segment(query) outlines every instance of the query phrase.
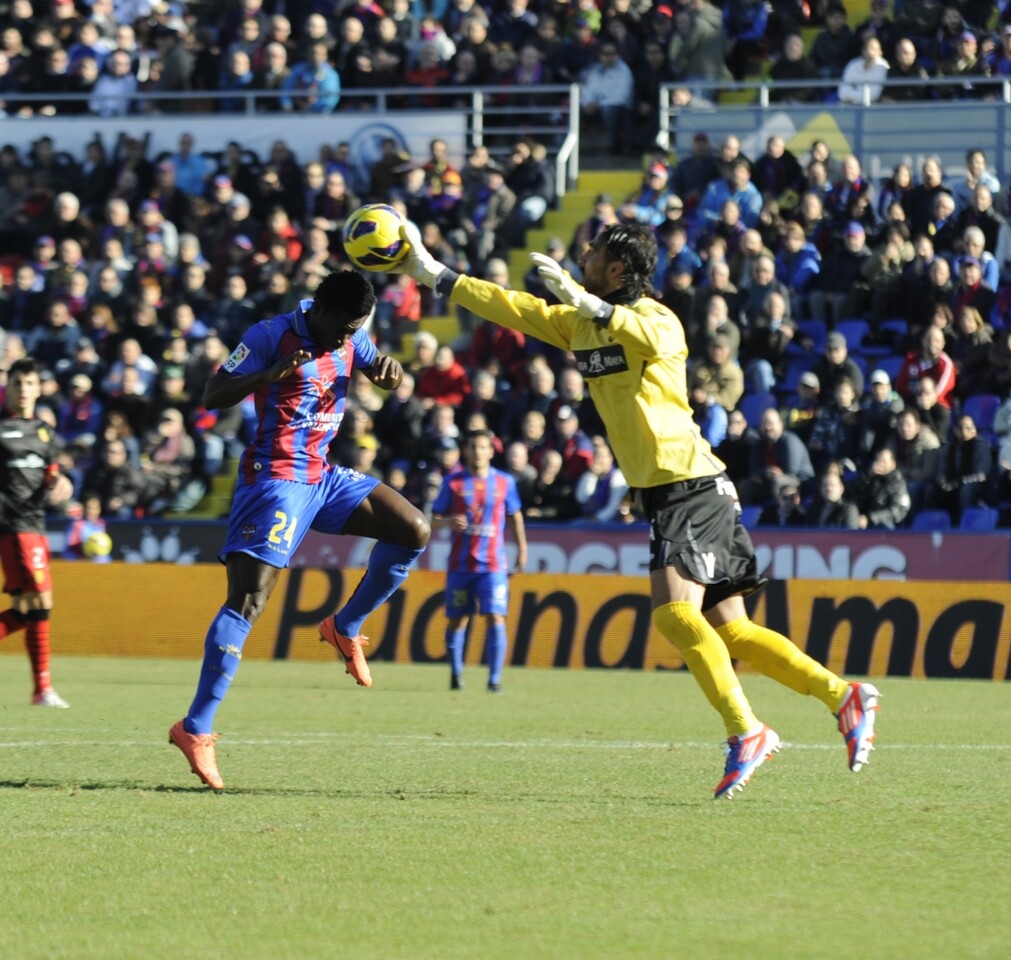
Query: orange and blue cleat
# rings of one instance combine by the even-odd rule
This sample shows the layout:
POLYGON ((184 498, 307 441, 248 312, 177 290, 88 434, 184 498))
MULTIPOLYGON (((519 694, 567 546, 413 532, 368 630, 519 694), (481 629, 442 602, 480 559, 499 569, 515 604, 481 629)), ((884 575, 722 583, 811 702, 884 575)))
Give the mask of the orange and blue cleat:
POLYGON ((223 789, 224 785, 217 767, 214 743, 218 738, 218 734, 190 734, 184 728, 182 719, 169 729, 169 742, 177 746, 189 762, 192 772, 196 775, 207 785, 215 790, 223 789))
POLYGON ((779 736, 765 724, 757 733, 747 737, 731 736, 727 742, 727 757, 724 776, 714 792, 714 798, 725 797, 731 800, 735 793, 743 789, 750 780, 756 769, 782 747, 779 736))
POLYGON ((851 682, 836 717, 838 721, 838 728, 846 743, 848 754, 848 763, 851 771, 858 772, 869 760, 869 754, 874 748, 873 742, 875 738, 874 728, 880 693, 877 688, 868 683, 851 682))
POLYGON ((362 635, 351 638, 345 637, 337 631, 332 617, 328 617, 318 625, 320 640, 329 644, 343 657, 346 665, 346 672, 353 677, 360 686, 371 687, 372 681, 370 670, 362 648, 368 645, 368 638, 362 635))

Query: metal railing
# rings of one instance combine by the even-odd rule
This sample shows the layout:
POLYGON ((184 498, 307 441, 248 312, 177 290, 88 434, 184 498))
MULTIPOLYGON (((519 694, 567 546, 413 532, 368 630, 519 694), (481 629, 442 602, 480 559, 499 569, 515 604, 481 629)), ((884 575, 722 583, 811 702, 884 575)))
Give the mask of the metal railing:
POLYGON ((889 110, 907 109, 912 106, 990 102, 996 104, 1011 104, 1011 77, 929 77, 925 79, 887 79, 881 82, 846 83, 861 90, 861 103, 854 103, 824 100, 824 96, 813 100, 792 101, 787 97, 780 101, 776 95, 793 91, 814 91, 827 95, 835 95, 842 84, 841 80, 778 81, 768 78, 736 82, 687 82, 666 84, 661 87, 659 108, 660 124, 659 145, 669 149, 675 145, 670 132, 675 129, 677 118, 684 113, 713 112, 720 108, 720 93, 755 93, 754 102, 735 104, 765 111, 781 108, 785 102, 831 110, 856 107, 889 110), (922 87, 925 93, 921 100, 894 102, 887 100, 889 90, 915 88, 922 87), (678 104, 675 93, 686 89, 691 92, 691 101, 685 105, 678 104), (959 98, 957 92, 971 89, 979 95, 959 98), (951 91, 951 96, 934 96, 937 90, 951 91), (881 99, 875 99, 874 94, 878 88, 882 88, 881 99))

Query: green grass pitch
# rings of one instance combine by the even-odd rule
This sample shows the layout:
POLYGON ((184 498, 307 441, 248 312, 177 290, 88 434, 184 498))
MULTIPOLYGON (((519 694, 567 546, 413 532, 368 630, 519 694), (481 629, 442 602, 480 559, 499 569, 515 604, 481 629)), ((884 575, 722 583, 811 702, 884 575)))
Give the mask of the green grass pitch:
POLYGON ((883 679, 878 749, 863 772, 851 775, 833 719, 821 705, 754 676, 743 681, 760 716, 780 733, 786 744, 737 799, 717 802, 710 796, 722 773, 719 720, 687 674, 508 670, 501 697, 484 692, 485 671, 469 669, 467 690, 450 694, 445 668, 374 664, 375 687, 359 690, 337 665, 246 662, 219 715, 219 763, 228 789, 216 796, 199 784, 165 734, 190 702, 197 662, 58 658, 53 673, 71 711, 31 709, 24 657, 0 657, 0 956, 6 960, 178 960, 182 958, 380 960, 651 960, 662 957, 779 960, 1006 957, 1011 933, 1007 895, 1011 699, 1007 684, 883 679))

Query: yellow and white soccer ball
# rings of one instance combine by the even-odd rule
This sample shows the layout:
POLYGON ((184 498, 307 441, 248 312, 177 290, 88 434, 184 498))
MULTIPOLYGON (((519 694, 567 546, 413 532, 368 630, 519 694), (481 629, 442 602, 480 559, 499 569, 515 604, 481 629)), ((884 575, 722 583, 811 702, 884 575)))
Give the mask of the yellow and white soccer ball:
POLYGON ((343 231, 344 248, 348 257, 355 266, 365 271, 378 272, 387 270, 401 261, 406 255, 408 246, 401 236, 400 229, 404 219, 394 207, 385 204, 373 203, 358 208, 346 219, 343 231))
POLYGON ((91 558, 105 557, 109 555, 113 548, 113 542, 109 534, 103 531, 95 531, 88 535, 84 540, 82 544, 82 551, 85 556, 91 558))

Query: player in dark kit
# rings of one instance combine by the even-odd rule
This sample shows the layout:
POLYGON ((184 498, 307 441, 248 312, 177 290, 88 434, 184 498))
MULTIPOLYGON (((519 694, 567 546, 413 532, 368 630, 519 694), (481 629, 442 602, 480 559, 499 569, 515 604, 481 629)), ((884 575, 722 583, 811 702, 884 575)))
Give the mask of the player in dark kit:
POLYGON ((32 705, 62 708, 70 706, 51 687, 49 667, 50 643, 49 618, 53 603, 49 548, 45 532, 45 507, 65 502, 72 496, 72 482, 59 472, 55 463, 53 431, 45 422, 35 417, 36 403, 41 394, 41 381, 38 367, 30 357, 15 362, 10 368, 4 409, 0 413, 0 560, 5 580, 4 590, 12 596, 12 606, 0 615, 0 640, 24 628, 34 681, 32 705))
POLYGON ((430 527, 423 514, 390 487, 351 469, 330 466, 326 455, 343 419, 348 387, 354 367, 383 390, 399 387, 403 373, 400 362, 379 352, 362 327, 377 308, 372 282, 357 272, 343 271, 327 275, 311 300, 303 300, 294 311, 254 324, 205 389, 205 405, 211 409, 231 407, 253 393, 258 417, 257 435, 241 457, 226 541, 220 554, 227 567, 227 597, 207 633, 197 693, 186 716, 171 727, 168 737, 185 755, 193 772, 213 790, 224 787, 215 758, 213 719, 241 660, 244 642, 280 576, 310 528, 322 533, 356 535, 378 540, 369 557, 366 573, 341 610, 319 623, 320 639, 336 649, 359 686, 372 686, 371 672, 362 648, 368 641, 361 633, 365 619, 398 588, 429 541, 430 527))

